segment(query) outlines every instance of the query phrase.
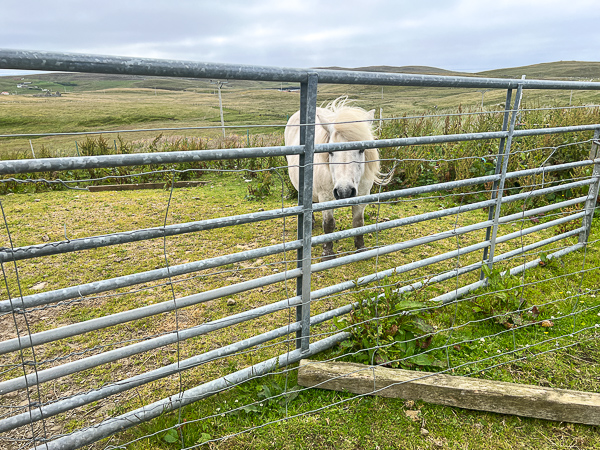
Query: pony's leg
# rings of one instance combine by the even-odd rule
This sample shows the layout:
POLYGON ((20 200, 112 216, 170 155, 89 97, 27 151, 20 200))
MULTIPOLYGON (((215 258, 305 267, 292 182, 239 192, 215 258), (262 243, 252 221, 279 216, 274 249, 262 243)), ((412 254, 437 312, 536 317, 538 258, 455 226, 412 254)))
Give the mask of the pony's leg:
MULTIPOLYGON (((354 205, 352 207, 353 223, 352 222, 353 228, 361 227, 364 226, 364 210, 367 205, 354 205)), ((364 250, 364 235, 359 235, 354 237, 355 246, 357 250, 364 250)))
MULTIPOLYGON (((335 227, 335 221, 332 210, 323 211, 323 227, 324 233, 330 233, 334 231, 335 227)), ((325 260, 328 260, 334 258, 333 242, 328 242, 323 244, 323 256, 325 260)))

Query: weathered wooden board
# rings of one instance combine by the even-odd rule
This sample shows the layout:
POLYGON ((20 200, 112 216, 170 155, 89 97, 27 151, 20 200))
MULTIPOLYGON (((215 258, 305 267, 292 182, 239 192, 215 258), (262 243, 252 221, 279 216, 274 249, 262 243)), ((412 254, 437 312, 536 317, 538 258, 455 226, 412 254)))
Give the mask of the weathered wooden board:
POLYGON ((414 400, 455 407, 566 422, 600 425, 600 394, 594 393, 534 386, 424 372, 368 366, 362 364, 335 362, 320 362, 301 360, 298 376, 298 384, 302 386, 395 398, 414 400))
MULTIPOLYGON (((162 189, 171 184, 163 182, 164 183, 151 183, 129 184, 109 185, 89 186, 88 189, 90 192, 111 191, 137 190, 146 189, 162 189)), ((188 187, 192 187, 201 185, 209 183, 209 181, 180 181, 174 183, 174 188, 188 187)))

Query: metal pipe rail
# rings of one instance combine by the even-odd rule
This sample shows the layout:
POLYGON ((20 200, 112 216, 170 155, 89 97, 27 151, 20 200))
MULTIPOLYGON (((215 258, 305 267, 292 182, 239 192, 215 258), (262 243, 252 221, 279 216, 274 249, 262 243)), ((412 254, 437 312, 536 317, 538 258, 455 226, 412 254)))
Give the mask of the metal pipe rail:
MULTIPOLYGON (((44 405, 29 412, 23 413, 0 421, 0 433, 25 425, 33 421, 37 421, 102 399, 177 373, 184 370, 188 370, 217 359, 236 354, 253 347, 264 344, 281 337, 287 336, 301 329, 299 321, 262 334, 237 342, 228 345, 166 366, 107 385, 87 393, 76 395, 67 399, 44 405)), ((316 325, 348 312, 352 309, 350 305, 311 317, 311 325, 316 325)))
POLYGON ((245 65, 206 63, 161 59, 110 56, 7 49, 0 49, 0 69, 10 69, 52 71, 177 77, 206 79, 211 78, 279 82, 283 81, 300 83, 306 82, 311 74, 317 76, 319 83, 334 84, 386 85, 401 86, 515 89, 520 85, 525 89, 553 89, 600 90, 600 83, 572 81, 528 80, 408 74, 398 74, 335 70, 286 68, 252 65, 245 65))
POLYGON ((11 249, 7 247, 0 249, 0 262, 14 261, 90 249, 135 242, 152 239, 162 238, 203 231, 293 216, 297 215, 302 212, 302 207, 288 207, 280 209, 191 222, 156 227, 76 239, 39 244, 11 249))
POLYGON ((312 343, 307 351, 297 349, 214 380, 145 406, 113 418, 108 419, 89 429, 80 430, 68 435, 40 445, 35 449, 44 450, 63 450, 67 448, 78 448, 112 434, 126 429, 161 415, 167 412, 172 411, 240 384, 245 381, 256 378, 271 372, 280 367, 284 367, 328 349, 349 338, 350 333, 342 332, 312 343))
MULTIPOLYGON (((0 301, 0 312, 9 312, 72 299, 134 285, 208 269, 224 265, 297 249, 302 245, 297 240, 291 242, 209 259, 198 262, 173 266, 168 269, 164 268, 100 281, 12 299, 0 301)), ((312 246, 331 241, 384 230, 475 210, 493 205, 496 200, 490 200, 422 214, 352 229, 340 231, 312 238, 312 246)), ((517 194, 510 196, 504 196, 501 201, 505 203, 513 202, 583 186, 589 185, 594 181, 587 179, 530 192, 517 194)), ((567 206, 573 204, 568 201, 555 205, 567 206)), ((538 171, 538 169, 524 171, 528 173, 538 171)), ((407 190, 395 191, 401 193, 407 190)), ((0 343, 0 354, 2 347, 0 343)))
MULTIPOLYGON (((198 296, 193 296, 190 301, 190 297, 184 297, 172 302, 165 302, 119 313, 104 317, 47 331, 37 333, 5 341, 0 344, 0 354, 11 352, 19 349, 47 343, 84 333, 170 311, 198 303, 198 296)), ((395 244, 340 258, 333 261, 313 265, 313 272, 321 271, 336 267, 352 262, 360 261, 414 247, 420 245, 482 229, 490 225, 491 221, 487 221, 395 244)), ((575 199, 506 216, 500 218, 500 223, 507 223, 535 215, 585 202, 587 197, 580 197, 575 199)), ((586 213, 583 211, 576 214, 558 219, 499 237, 497 242, 502 243, 541 230, 583 217, 586 213)), ((430 213, 420 215, 422 220, 431 220, 430 213)), ((208 291, 201 296, 209 300, 213 298, 208 291)), ((399 220, 408 224, 415 216, 399 220)), ((284 274, 290 278, 295 274, 291 271, 284 274)), ((237 287, 246 286, 243 282, 237 287)), ((510 197, 504 197, 508 203, 510 197)), ((0 382, 0 394, 2 389, 0 382)))
MULTIPOLYGON (((274 210, 206 220, 131 231, 64 241, 53 242, 11 249, 7 248, 0 249, 0 262, 13 261, 101 247, 201 231, 297 215, 302 212, 302 208, 298 206, 274 210)), ((397 199, 430 192, 447 190, 495 181, 499 180, 499 175, 492 175, 445 183, 441 183, 415 188, 410 188, 358 197, 352 199, 331 201, 313 205, 314 212, 362 203, 367 203, 397 199)), ((572 169, 600 163, 600 159, 594 161, 587 160, 539 168, 510 172, 506 174, 506 179, 572 169)), ((340 238, 334 233, 316 240, 313 245, 329 241, 323 239, 330 237, 332 241, 340 238)), ((363 234, 371 231, 360 228, 358 234, 363 234)), ((491 200, 489 204, 483 204, 479 207, 490 206, 495 201, 491 200)), ((566 189, 577 185, 569 185, 566 189)), ((3 310, 0 304, 0 312, 3 310)))

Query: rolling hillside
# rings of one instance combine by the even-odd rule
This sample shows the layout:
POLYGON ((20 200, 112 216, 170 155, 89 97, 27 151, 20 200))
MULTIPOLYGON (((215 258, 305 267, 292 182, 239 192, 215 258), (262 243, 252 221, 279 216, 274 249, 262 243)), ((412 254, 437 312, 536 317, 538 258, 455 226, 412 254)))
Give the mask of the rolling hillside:
MULTIPOLYGON (((12 93, 27 94, 39 93, 43 88, 51 91, 70 92, 98 91, 108 89, 155 89, 177 91, 210 92, 215 89, 209 80, 199 80, 180 78, 159 78, 123 75, 83 74, 73 73, 50 73, 24 76, 10 76, 0 77, 0 90, 12 93), (28 81, 39 89, 29 89, 17 88, 17 85, 28 81)), ((519 78, 523 75, 535 79, 600 79, 600 62, 561 61, 526 66, 500 69, 476 73, 464 73, 451 71, 434 67, 422 66, 373 66, 353 68, 331 67, 322 67, 323 69, 416 74, 460 76, 474 76, 508 78, 519 78)), ((232 81, 226 88, 236 87, 248 89, 259 88, 276 88, 281 86, 277 83, 270 83, 247 81, 232 81)))
POLYGON ((519 78, 525 74, 527 78, 542 79, 587 79, 600 79, 600 62, 562 61, 557 62, 546 63, 510 68, 481 72, 476 75, 480 76, 489 77, 514 78, 519 78))

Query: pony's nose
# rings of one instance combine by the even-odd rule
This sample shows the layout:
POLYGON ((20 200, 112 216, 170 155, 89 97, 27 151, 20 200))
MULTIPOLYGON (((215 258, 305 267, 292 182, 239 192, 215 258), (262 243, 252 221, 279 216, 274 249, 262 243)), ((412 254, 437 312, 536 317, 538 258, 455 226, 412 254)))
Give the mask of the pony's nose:
POLYGON ((336 199, 337 200, 342 199, 351 198, 355 197, 357 192, 355 188, 351 186, 347 186, 343 187, 338 187, 334 188, 333 192, 336 199))

